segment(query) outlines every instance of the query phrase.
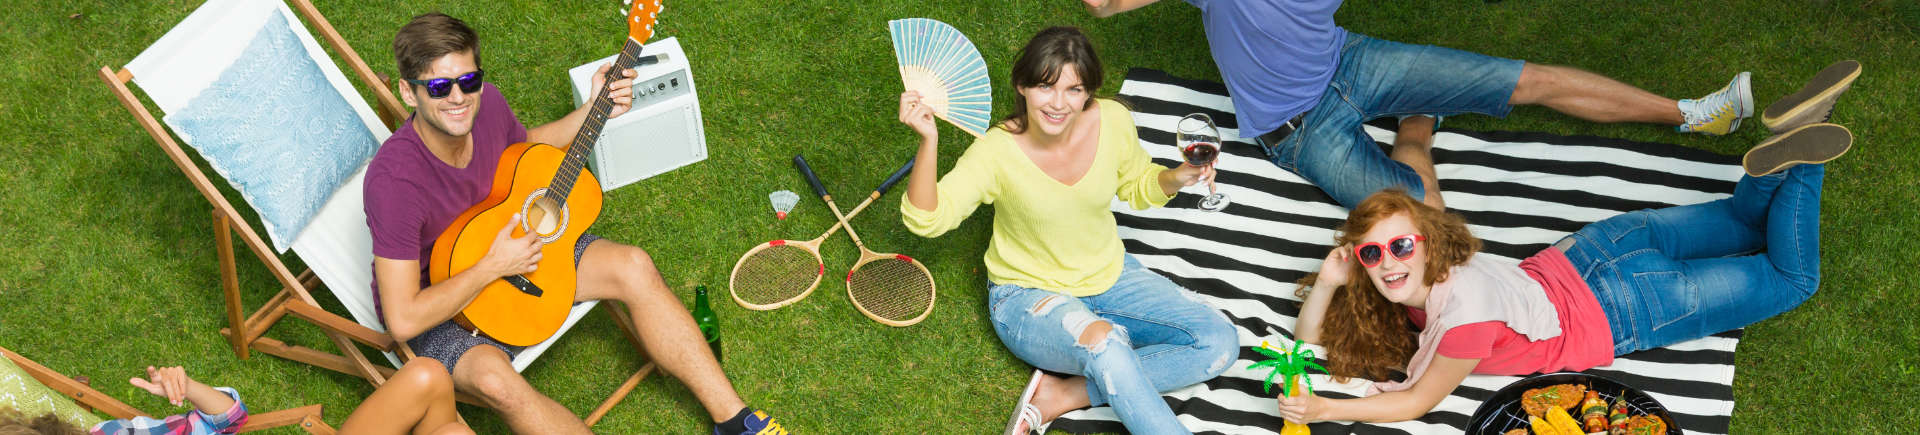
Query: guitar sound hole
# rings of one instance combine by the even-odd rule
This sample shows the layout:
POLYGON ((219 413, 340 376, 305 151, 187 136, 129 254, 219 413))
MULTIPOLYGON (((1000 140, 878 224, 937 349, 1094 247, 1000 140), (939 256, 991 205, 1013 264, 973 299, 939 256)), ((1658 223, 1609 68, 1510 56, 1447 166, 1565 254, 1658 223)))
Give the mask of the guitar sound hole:
POLYGON ((549 197, 543 196, 533 201, 527 213, 527 219, 535 233, 543 237, 553 236, 560 229, 562 224, 561 220, 563 215, 559 206, 549 197))

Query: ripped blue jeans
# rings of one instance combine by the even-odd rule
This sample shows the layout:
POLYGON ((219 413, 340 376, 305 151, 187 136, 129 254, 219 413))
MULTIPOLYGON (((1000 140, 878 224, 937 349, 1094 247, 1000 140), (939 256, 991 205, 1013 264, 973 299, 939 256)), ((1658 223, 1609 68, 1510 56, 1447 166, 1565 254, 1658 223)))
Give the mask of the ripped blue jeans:
POLYGON ((1078 298, 1050 291, 1011 285, 993 285, 989 291, 989 309, 994 329, 1004 345, 1018 358, 1043 370, 1087 377, 1087 395, 1093 406, 1110 405, 1129 432, 1145 434, 1188 434, 1159 393, 1206 381, 1225 371, 1238 356, 1238 333, 1223 314, 1199 301, 1189 292, 1126 255, 1122 273, 1113 287, 1101 294, 1078 298), (1098 322, 1107 322, 1113 329, 1103 337, 1095 337, 1091 344, 1080 344, 1081 333, 1098 322))

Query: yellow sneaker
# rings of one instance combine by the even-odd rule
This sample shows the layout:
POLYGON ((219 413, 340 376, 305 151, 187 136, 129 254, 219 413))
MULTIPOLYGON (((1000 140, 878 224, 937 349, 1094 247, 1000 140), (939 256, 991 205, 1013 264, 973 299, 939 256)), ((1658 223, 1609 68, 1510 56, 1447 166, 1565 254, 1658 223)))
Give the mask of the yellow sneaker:
POLYGON ((746 430, 739 432, 732 432, 715 427, 713 433, 717 435, 787 435, 791 433, 775 418, 770 416, 764 412, 756 409, 749 408, 741 413, 748 415, 737 417, 746 430))
POLYGON ((1753 112, 1753 101, 1750 83, 1750 72, 1741 72, 1735 76, 1731 82, 1720 90, 1698 99, 1684 99, 1679 101, 1678 105, 1686 122, 1676 127, 1676 131, 1687 133, 1699 133, 1711 135, 1722 135, 1730 133, 1738 129, 1741 120, 1751 116, 1753 112))

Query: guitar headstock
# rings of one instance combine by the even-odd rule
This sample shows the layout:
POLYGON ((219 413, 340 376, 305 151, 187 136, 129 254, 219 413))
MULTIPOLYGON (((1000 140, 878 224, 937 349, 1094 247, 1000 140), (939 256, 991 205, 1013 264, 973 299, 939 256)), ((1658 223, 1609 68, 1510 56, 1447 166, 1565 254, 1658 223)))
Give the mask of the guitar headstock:
POLYGON ((662 0, 626 0, 622 1, 630 6, 625 13, 629 27, 628 37, 638 43, 644 43, 653 36, 654 31, 653 26, 659 13, 663 11, 662 0))

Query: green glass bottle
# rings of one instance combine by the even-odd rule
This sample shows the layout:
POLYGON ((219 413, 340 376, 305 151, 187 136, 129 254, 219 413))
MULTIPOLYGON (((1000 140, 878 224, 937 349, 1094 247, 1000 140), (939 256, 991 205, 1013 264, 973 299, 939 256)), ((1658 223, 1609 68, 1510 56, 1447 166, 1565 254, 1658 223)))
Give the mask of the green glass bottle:
POLYGON ((692 310, 692 315, 698 327, 713 353, 717 362, 722 360, 722 347, 720 341, 720 334, 717 317, 709 305, 707 288, 703 285, 696 286, 695 293, 696 298, 692 310))

